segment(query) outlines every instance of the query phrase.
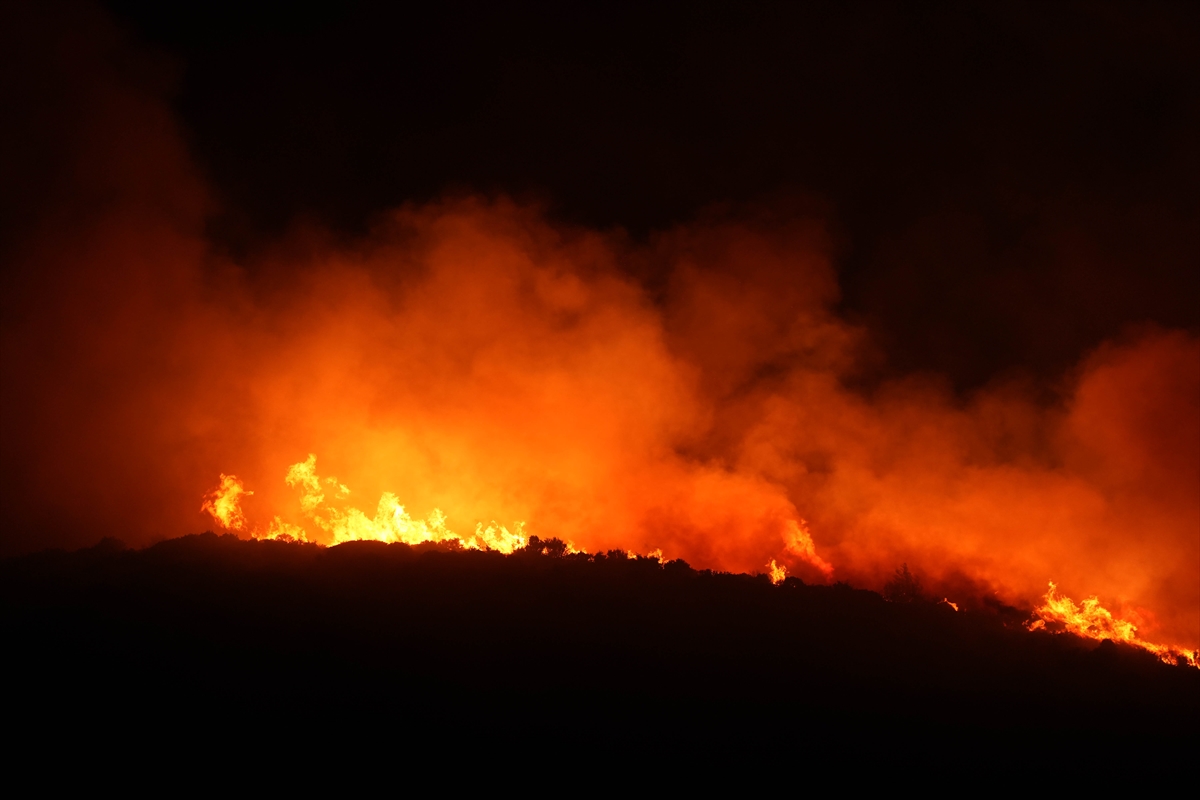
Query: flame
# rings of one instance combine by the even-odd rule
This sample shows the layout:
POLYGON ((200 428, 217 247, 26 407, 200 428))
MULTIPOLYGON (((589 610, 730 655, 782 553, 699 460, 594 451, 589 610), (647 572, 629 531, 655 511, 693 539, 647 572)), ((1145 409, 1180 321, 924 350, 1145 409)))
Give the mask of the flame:
POLYGON ((1153 653, 1166 663, 1199 666, 1197 651, 1183 648, 1154 644, 1139 638, 1137 626, 1131 621, 1118 618, 1100 604, 1098 597, 1094 596, 1084 599, 1081 605, 1077 605, 1068 597, 1059 594, 1055 583, 1051 581, 1042 603, 1034 612, 1039 617, 1028 624, 1030 630, 1048 629, 1047 622, 1075 635, 1096 640, 1109 640, 1135 646, 1153 653))
MULTIPOLYGON (((357 508, 331 504, 349 497, 351 490, 332 476, 322 479, 316 472, 316 455, 311 453, 305 461, 290 465, 283 482, 300 490, 299 504, 302 514, 330 536, 332 545, 353 541, 397 542, 413 545, 428 542, 455 542, 464 549, 490 550, 510 554, 528 544, 523 522, 516 522, 511 530, 495 522, 476 524, 474 533, 466 538, 447 528, 445 515, 437 507, 423 520, 413 518, 392 492, 382 492, 373 519, 357 508)), ((1070 598, 1059 594, 1052 580, 1040 606, 1034 610, 1038 618, 1027 625, 1030 630, 1047 629, 1047 623, 1081 637, 1122 642, 1152 652, 1165 662, 1199 666, 1197 651, 1149 642, 1139 638, 1135 622, 1115 617, 1094 595, 1077 606, 1070 598)), ((263 533, 256 527, 250 528, 240 504, 240 496, 253 494, 236 475, 220 474, 218 486, 205 496, 200 510, 208 512, 225 530, 248 531, 253 538, 308 542, 307 530, 276 515, 263 533)), ((830 576, 834 567, 818 556, 805 520, 788 521, 787 549, 830 576)), ((770 582, 778 586, 787 576, 787 568, 772 558, 766 565, 770 582)), ((666 561, 661 548, 655 548, 646 555, 662 564, 666 561)), ((586 552, 568 540, 564 551, 571 554, 586 552)), ((959 605, 943 597, 942 602, 958 612, 959 605)))
POLYGON ((235 475, 220 474, 218 487, 205 496, 200 510, 210 514, 221 527, 229 531, 247 532, 254 538, 289 541, 309 541, 303 528, 283 521, 279 516, 275 516, 265 532, 260 532, 257 526, 250 527, 244 512, 240 505, 240 497, 244 495, 254 495, 253 491, 246 489, 243 481, 235 475))
POLYGON ((256 532, 254 537, 271 540, 309 542, 305 530, 301 527, 284 521, 278 515, 273 518, 266 532, 260 536, 256 532))
POLYGON ((242 481, 233 475, 220 474, 218 486, 205 496, 200 510, 209 513, 220 526, 229 531, 246 531, 247 520, 240 506, 240 496, 245 495, 253 495, 252 491, 246 490, 242 481))
MULTIPOLYGON (((1155 614, 1154 634, 1167 644, 1200 648, 1200 337, 1187 328, 1094 329, 1105 336, 1050 386, 998 380, 962 395, 938 375, 906 374, 862 323, 843 314, 834 242, 822 220, 782 206, 717 210, 645 237, 568 225, 503 197, 459 196, 383 212, 371 231, 352 241, 309 224, 238 257, 205 237, 213 196, 164 102, 116 81, 107 65, 77 48, 45 48, 99 67, 63 73, 88 101, 45 163, 79 165, 53 181, 10 247, 16 281, 4 287, 3 339, 3 405, 4 544, 18 551, 118 534, 134 545, 195 531, 195 503, 227 463, 240 466, 203 504, 216 524, 245 535, 329 544, 340 539, 457 540, 506 549, 524 541, 523 527, 487 520, 518 520, 591 551, 660 549, 705 569, 755 572, 771 556, 795 575, 881 588, 898 563, 918 564, 931 593, 996 596, 1011 604, 1037 602, 1049 575, 1103 597, 1131 597, 1155 614), (317 476, 315 461, 287 467, 310 450, 321 454, 345 482, 317 476), (240 514, 241 478, 255 488, 261 522, 240 514), (415 519, 409 509, 445 509, 460 533, 439 512, 415 519), (364 508, 351 487, 382 503, 364 508)), ((1067 267, 1064 297, 1093 280, 1069 258, 1067 267)))
POLYGON ((833 569, 832 565, 816 554, 814 543, 806 521, 802 519, 800 521, 788 521, 788 533, 786 537, 787 549, 818 569, 828 582, 832 577, 833 569))
MULTIPOLYGON (((490 550, 508 554, 525 547, 528 541, 523 522, 514 522, 512 530, 491 520, 487 525, 477 522, 473 534, 465 537, 449 529, 442 511, 436 507, 425 519, 414 519, 391 491, 380 496, 373 519, 357 508, 334 505, 330 500, 340 501, 351 495, 351 490, 332 476, 322 479, 316 472, 317 454, 310 453, 305 461, 290 465, 284 479, 285 485, 300 489, 299 504, 301 513, 330 537, 330 544, 358 541, 398 542, 413 545, 428 542, 455 542, 465 549, 490 550)), ((221 474, 219 487, 206 497, 202 507, 227 529, 248 532, 253 538, 305 542, 312 541, 303 527, 274 516, 265 531, 249 526, 237 499, 244 494, 253 494, 237 476, 221 474)), ((832 566, 818 556, 806 523, 802 520, 788 523, 787 549, 815 566, 825 575, 832 575, 832 566)), ((772 583, 781 583, 787 575, 786 567, 771 559, 767 566, 772 583)), ((662 548, 654 548, 644 555, 663 564, 667 561, 662 548)), ((587 553, 570 539, 565 544, 566 554, 587 553)), ((630 556, 637 557, 636 551, 626 550, 630 556)))
MULTIPOLYGON (((341 507, 333 503, 351 495, 350 489, 333 477, 321 478, 316 471, 316 454, 310 454, 306 460, 292 465, 285 476, 285 484, 300 489, 300 506, 302 514, 332 538, 332 544, 354 541, 398 542, 413 545, 428 542, 456 542, 465 549, 483 549, 509 553, 524 547, 529 539, 523 531, 524 522, 516 522, 511 529, 492 521, 487 524, 477 523, 473 534, 463 537, 446 526, 447 518, 440 509, 434 508, 425 519, 414 519, 393 492, 383 492, 372 517, 355 507, 341 507)), ((264 538, 291 538, 307 542, 307 532, 300 526, 285 522, 276 516, 264 538)), ((577 552, 573 544, 568 546, 571 552, 577 552)))

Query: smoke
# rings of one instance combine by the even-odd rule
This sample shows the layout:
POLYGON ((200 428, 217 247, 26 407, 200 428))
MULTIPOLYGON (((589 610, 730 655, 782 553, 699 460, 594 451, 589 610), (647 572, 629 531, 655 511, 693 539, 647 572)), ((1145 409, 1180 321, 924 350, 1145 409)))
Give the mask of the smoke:
POLYGON ((752 419, 739 443, 739 464, 783 485, 808 518, 830 560, 853 582, 879 586, 896 563, 916 564, 953 595, 964 579, 986 585, 1006 598, 1035 597, 1050 578, 1080 595, 1095 593, 1128 616, 1190 642, 1196 627, 1198 531, 1200 527, 1197 410, 1200 405, 1200 341, 1184 332, 1148 329, 1120 343, 1107 343, 1084 359, 1058 403, 1038 404, 1029 388, 1005 383, 979 392, 964 404, 935 382, 917 378, 887 384, 869 398, 848 391, 826 372, 796 371, 778 389, 754 398, 752 419))
POLYGON ((539 209, 500 197, 465 195, 390 211, 368 236, 345 242, 311 223, 237 261, 213 248, 203 229, 214 202, 163 99, 166 88, 129 79, 164 67, 145 53, 129 67, 129 47, 98 21, 45 30, 57 46, 27 57, 47 101, 14 140, 43 159, 19 172, 23 221, 4 230, 3 489, 5 551, 83 545, 112 534, 137 545, 205 528, 199 502, 222 475, 237 475, 252 492, 241 505, 251 523, 305 523, 296 492, 283 481, 289 466, 315 452, 320 475, 335 475, 368 514, 382 492, 393 491, 415 517, 440 508, 456 530, 494 519, 588 549, 656 550, 704 568, 761 571, 773 560, 811 581, 828 579, 802 545, 803 520, 834 577, 878 588, 902 560, 918 568, 927 586, 1028 603, 1053 579, 1070 597, 1091 594, 1142 622, 1144 636, 1195 647, 1200 634, 1200 340, 1190 332, 1146 326, 1099 345, 1052 388, 1002 379, 963 399, 936 375, 865 381, 880 357, 867 332, 841 316, 833 251, 820 216, 795 205, 716 211, 645 241, 556 223, 539 209))

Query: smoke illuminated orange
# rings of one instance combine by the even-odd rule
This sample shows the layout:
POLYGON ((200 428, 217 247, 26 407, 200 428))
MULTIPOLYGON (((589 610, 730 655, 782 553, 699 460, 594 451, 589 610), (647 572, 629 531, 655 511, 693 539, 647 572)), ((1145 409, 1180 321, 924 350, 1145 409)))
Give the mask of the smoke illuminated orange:
POLYGON ((5 521, 11 547, 82 546, 110 534, 138 545, 216 525, 245 535, 331 544, 358 539, 404 542, 448 541, 510 553, 534 533, 591 553, 616 549, 723 570, 881 588, 901 562, 911 564, 933 598, 940 594, 967 610, 972 598, 991 597, 1038 611, 1077 633, 1193 650, 1200 646, 1200 339, 1192 331, 1139 326, 1098 344, 1050 387, 1009 376, 963 396, 938 375, 898 375, 878 368, 882 350, 857 322, 842 315, 836 260, 822 218, 773 208, 709 214, 638 240, 623 232, 567 225, 504 197, 461 196, 383 213, 369 233, 342 240, 311 223, 236 257, 210 243, 204 229, 215 204, 164 102, 90 74, 95 102, 80 113, 73 173, 51 188, 55 208, 14 247, 3 334, 4 399, 5 429, 5 521), (1097 597, 1076 609, 1056 591, 1039 601, 1050 576, 1066 595, 1097 597))

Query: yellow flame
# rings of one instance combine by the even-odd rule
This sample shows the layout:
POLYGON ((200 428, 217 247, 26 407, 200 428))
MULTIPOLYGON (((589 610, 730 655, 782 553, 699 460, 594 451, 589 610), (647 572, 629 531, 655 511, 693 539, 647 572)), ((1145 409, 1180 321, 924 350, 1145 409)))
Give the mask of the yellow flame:
POLYGON ((245 516, 241 508, 239 499, 241 495, 253 495, 252 491, 246 490, 242 481, 233 475, 220 474, 218 487, 205 496, 200 510, 209 513, 224 529, 232 531, 245 530, 247 524, 245 516))
POLYGON ((1058 594, 1056 584, 1051 580, 1042 604, 1034 612, 1039 618, 1028 624, 1030 630, 1047 628, 1046 623, 1057 623, 1070 633, 1097 640, 1109 640, 1126 643, 1146 650, 1156 655, 1166 663, 1185 663, 1195 667, 1199 666, 1197 651, 1147 642, 1138 637, 1136 625, 1132 622, 1114 617, 1111 612, 1102 606, 1096 596, 1086 598, 1078 607, 1070 598, 1058 594))
POLYGON ((813 540, 806 521, 802 519, 798 521, 788 520, 788 531, 785 537, 785 543, 788 550, 806 561, 818 569, 828 581, 832 576, 833 566, 816 554, 813 540))
MULTIPOLYGON (((354 507, 341 508, 328 502, 324 485, 336 501, 346 498, 351 490, 331 476, 323 480, 316 474, 316 455, 311 453, 305 461, 294 464, 286 472, 285 483, 300 489, 300 510, 337 543, 367 540, 413 544, 428 542, 456 542, 465 549, 491 550, 509 554, 527 545, 523 522, 515 522, 512 530, 496 522, 477 523, 473 534, 464 538, 447 527, 445 515, 436 507, 425 519, 414 519, 391 491, 382 493, 373 518, 354 507)), ((1139 637, 1135 623, 1115 617, 1093 595, 1077 606, 1070 598, 1058 594, 1056 584, 1052 580, 1040 606, 1034 611, 1038 618, 1028 624, 1029 630, 1046 629, 1050 622, 1073 634, 1092 639, 1118 641, 1147 650, 1165 662, 1199 666, 1198 651, 1147 642, 1139 637)), ((208 513, 227 531, 247 531, 247 521, 239 502, 242 495, 253 495, 235 475, 220 474, 218 486, 205 496, 200 510, 208 513)), ((806 521, 790 521, 785 541, 788 550, 819 569, 827 578, 832 575, 833 567, 817 555, 806 521)), ((254 538, 309 542, 305 529, 275 516, 264 533, 256 527, 248 530, 254 538)), ((766 565, 771 583, 780 584, 787 576, 786 568, 772 559, 766 565)), ((665 560, 661 548, 647 554, 661 564, 665 560)), ((571 542, 567 542, 567 553, 583 552, 571 542)), ((958 612, 958 605, 947 598, 942 601, 958 612)))
MULTIPOLYGON (((448 528, 446 516, 436 507, 425 519, 414 519, 392 492, 383 492, 372 517, 355 507, 343 507, 341 501, 351 494, 350 489, 332 476, 323 478, 316 471, 316 454, 309 454, 306 460, 289 466, 284 483, 299 490, 300 512, 331 537, 333 544, 364 540, 413 544, 428 542, 456 542, 465 549, 492 550, 508 554, 526 546, 528 539, 522 522, 515 522, 511 528, 494 522, 477 523, 472 534, 463 536, 448 528)), ((304 527, 275 516, 264 533, 259 527, 249 528, 240 504, 240 496, 252 494, 236 476, 221 474, 219 486, 205 497, 202 507, 227 530, 248 532, 253 538, 306 542, 310 540, 304 527)), ((815 565, 828 579, 833 568, 816 554, 812 538, 805 521, 789 521, 785 541, 788 551, 815 565)), ((779 584, 786 576, 786 568, 772 559, 768 565, 772 581, 779 584)), ((661 564, 666 561, 662 550, 657 548, 646 554, 661 564)), ((568 540, 565 552, 572 554, 585 552, 568 540)))
POLYGON ((260 536, 257 535, 257 531, 253 534, 258 538, 286 541, 308 541, 305 530, 301 527, 282 520, 279 516, 275 516, 270 524, 266 533, 260 536))
MULTIPOLYGON (((358 508, 333 506, 325 491, 333 495, 333 501, 348 497, 350 489, 331 476, 322 480, 316 471, 316 454, 310 454, 307 460, 290 466, 285 478, 286 484, 301 489, 300 504, 302 512, 320 528, 331 535, 333 544, 354 541, 400 542, 412 545, 428 542, 457 542, 465 549, 493 550, 508 554, 525 546, 527 539, 522 522, 514 523, 512 530, 493 521, 486 525, 478 523, 473 534, 464 537, 447 528, 445 515, 436 508, 424 519, 414 519, 392 491, 382 493, 372 518, 358 508)), ((283 522, 277 517, 266 537, 273 538, 272 531, 304 541, 304 529, 283 522)))

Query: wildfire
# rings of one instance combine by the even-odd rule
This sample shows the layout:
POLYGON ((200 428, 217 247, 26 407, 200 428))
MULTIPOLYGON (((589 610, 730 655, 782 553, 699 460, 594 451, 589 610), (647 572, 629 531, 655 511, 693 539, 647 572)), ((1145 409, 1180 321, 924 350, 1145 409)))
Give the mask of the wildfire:
POLYGON ((240 495, 253 495, 252 491, 246 490, 242 481, 235 476, 220 474, 218 487, 205 496, 200 510, 208 512, 223 528, 233 531, 241 531, 246 529, 247 522, 240 505, 240 495))
POLYGON ((789 529, 787 537, 787 549, 814 566, 823 574, 826 580, 831 579, 833 572, 833 566, 816 554, 814 542, 805 520, 789 521, 789 529))
MULTIPOLYGON (((516 522, 511 529, 495 522, 476 524, 474 533, 463 536, 447 527, 447 517, 437 507, 424 519, 413 518, 393 492, 382 492, 373 517, 344 503, 352 491, 334 476, 322 477, 316 472, 316 455, 311 453, 305 461, 292 464, 285 476, 285 484, 299 490, 299 506, 302 514, 326 535, 320 538, 334 545, 352 541, 376 541, 414 545, 429 542, 454 542, 465 549, 488 550, 510 554, 528 544, 523 522, 516 522)), ((1096 640, 1111 640, 1139 647, 1157 655, 1163 662, 1200 667, 1197 651, 1147 642, 1139 637, 1136 623, 1113 616, 1093 595, 1079 605, 1059 594, 1053 581, 1035 612, 1037 619, 1027 624, 1030 630, 1057 630, 1096 640)), ((236 475, 220 474, 218 485, 205 496, 201 507, 225 530, 248 533, 252 538, 304 542, 312 541, 304 527, 275 516, 265 530, 250 525, 241 506, 241 497, 253 494, 236 475)), ((814 565, 829 579, 834 567, 818 556, 805 520, 789 522, 785 541, 787 550, 814 565)), ((787 578, 787 568, 772 558, 766 565, 768 579, 777 586, 787 578)), ((666 560, 661 549, 654 549, 647 555, 663 564, 666 560)), ((569 541, 565 551, 569 553, 584 552, 569 541)), ((958 605, 947 598, 940 601, 958 612, 958 605)))
POLYGON ((1097 640, 1110 640, 1135 646, 1153 653, 1166 663, 1185 663, 1195 667, 1200 666, 1197 651, 1145 642, 1138 635, 1136 625, 1130 621, 1114 617, 1112 613, 1100 604, 1098 597, 1093 596, 1083 600, 1081 605, 1076 605, 1070 598, 1058 594, 1056 584, 1050 580, 1048 590, 1043 599, 1043 604, 1034 610, 1038 618, 1027 625, 1030 630, 1047 629, 1047 623, 1053 623, 1076 635, 1097 640))
MULTIPOLYGON (((428 542, 456 542, 465 549, 492 550, 507 554, 524 547, 528 541, 523 522, 516 522, 511 529, 495 522, 476 524, 474 533, 464 537, 447 527, 447 517, 437 507, 424 519, 414 519, 392 491, 382 493, 373 517, 354 507, 345 507, 341 503, 352 491, 333 476, 323 478, 316 473, 316 454, 309 454, 308 459, 290 466, 284 479, 286 484, 300 490, 299 504, 302 513, 331 538, 331 544, 358 541, 398 542, 413 545, 428 542)), ((240 496, 253 494, 237 476, 221 474, 219 485, 205 497, 201 510, 208 512, 221 527, 230 531, 247 532, 252 538, 304 542, 312 541, 304 528, 275 516, 265 530, 249 525, 240 504, 240 496)), ((815 566, 827 577, 832 576, 833 567, 818 556, 806 521, 790 521, 785 541, 787 549, 815 566)), ((780 584, 787 575, 786 567, 771 559, 767 566, 771 583, 780 584)), ((648 552, 647 556, 665 564, 666 559, 660 547, 648 552)), ((568 540, 566 553, 585 552, 568 540)))
MULTIPOLYGON (((300 490, 300 507, 303 514, 332 538, 332 544, 354 541, 400 542, 412 545, 427 542, 458 542, 464 549, 484 549, 510 553, 525 546, 527 541, 522 522, 515 523, 512 530, 493 521, 486 526, 477 522, 473 535, 463 536, 447 528, 445 515, 436 507, 425 519, 414 519, 391 491, 382 493, 373 518, 355 507, 342 507, 336 504, 350 495, 350 489, 333 477, 321 478, 316 472, 316 454, 310 454, 306 461, 293 464, 286 474, 285 483, 300 490)), ((276 516, 264 533, 257 528, 249 528, 239 504, 241 494, 251 494, 235 476, 221 475, 221 483, 206 499, 201 510, 209 512, 223 528, 233 531, 247 531, 255 538, 309 541, 306 529, 276 516)))

